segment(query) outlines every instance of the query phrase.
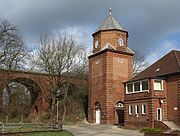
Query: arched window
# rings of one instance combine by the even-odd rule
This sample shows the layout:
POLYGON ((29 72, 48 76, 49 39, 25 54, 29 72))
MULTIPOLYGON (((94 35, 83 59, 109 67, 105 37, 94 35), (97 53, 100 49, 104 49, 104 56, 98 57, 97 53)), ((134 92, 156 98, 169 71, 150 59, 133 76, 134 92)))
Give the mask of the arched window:
POLYGON ((124 103, 121 101, 120 101, 116 103, 115 107, 124 107, 124 103))
POLYGON ((101 104, 98 102, 96 102, 95 105, 95 109, 100 109, 101 108, 101 104))

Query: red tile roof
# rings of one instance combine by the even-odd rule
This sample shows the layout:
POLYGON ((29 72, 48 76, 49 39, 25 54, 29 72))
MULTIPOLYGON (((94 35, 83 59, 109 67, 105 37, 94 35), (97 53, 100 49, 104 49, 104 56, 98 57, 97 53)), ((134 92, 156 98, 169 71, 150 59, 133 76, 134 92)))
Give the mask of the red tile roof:
POLYGON ((174 50, 170 52, 156 62, 140 73, 132 78, 133 79, 128 80, 128 82, 144 79, 148 78, 159 77, 167 75, 176 73, 180 73, 180 51, 179 51, 174 50))

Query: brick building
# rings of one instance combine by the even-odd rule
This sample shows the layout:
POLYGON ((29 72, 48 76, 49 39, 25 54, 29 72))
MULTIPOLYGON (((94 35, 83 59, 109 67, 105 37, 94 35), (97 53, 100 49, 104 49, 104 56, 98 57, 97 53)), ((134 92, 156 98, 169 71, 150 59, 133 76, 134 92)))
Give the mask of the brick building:
POLYGON ((128 79, 132 78, 132 66, 133 54, 132 50, 128 48, 128 32, 115 20, 111 14, 111 11, 109 11, 109 15, 103 22, 93 35, 93 49, 92 53, 89 57, 89 96, 88 117, 88 121, 92 123, 103 124, 124 124, 124 87, 123 82, 127 81, 128 79))
POLYGON ((163 127, 165 122, 166 121, 172 121, 176 122, 180 121, 180 51, 172 51, 142 72, 133 78, 132 69, 133 58, 134 54, 132 50, 128 48, 128 32, 115 20, 111 14, 111 11, 109 11, 109 15, 103 22, 97 30, 93 34, 93 49, 92 53, 89 57, 89 91, 88 120, 90 123, 103 124, 120 124, 124 125, 129 128, 138 128, 147 126, 150 127, 156 127, 154 126, 163 127))
POLYGON ((125 107, 125 126, 131 128, 138 128, 147 126, 150 127, 162 127, 162 125, 167 124, 167 121, 180 122, 180 51, 172 51, 166 55, 149 67, 136 76, 129 80, 125 84, 125 95, 124 99, 125 107))

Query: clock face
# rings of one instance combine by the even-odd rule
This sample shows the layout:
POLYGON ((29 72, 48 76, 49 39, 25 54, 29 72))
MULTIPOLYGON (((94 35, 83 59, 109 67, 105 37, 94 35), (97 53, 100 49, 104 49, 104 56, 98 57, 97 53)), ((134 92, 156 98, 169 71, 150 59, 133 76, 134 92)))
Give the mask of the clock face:
POLYGON ((122 38, 119 38, 118 42, 120 46, 123 46, 124 44, 124 42, 122 38))
POLYGON ((95 43, 95 48, 98 48, 99 44, 99 41, 97 39, 95 43))

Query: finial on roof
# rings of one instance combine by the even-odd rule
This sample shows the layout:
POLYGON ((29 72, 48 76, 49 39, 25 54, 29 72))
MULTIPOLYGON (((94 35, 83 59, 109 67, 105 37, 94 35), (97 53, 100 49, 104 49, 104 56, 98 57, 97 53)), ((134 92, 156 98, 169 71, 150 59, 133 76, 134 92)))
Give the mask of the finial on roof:
POLYGON ((110 7, 109 9, 109 15, 113 14, 112 13, 112 9, 110 7))

